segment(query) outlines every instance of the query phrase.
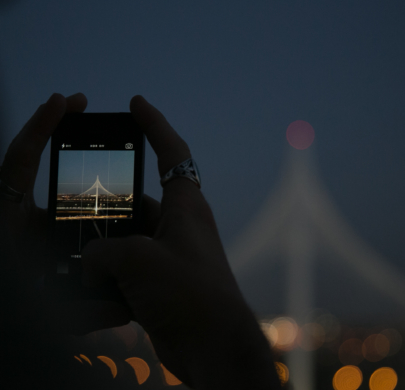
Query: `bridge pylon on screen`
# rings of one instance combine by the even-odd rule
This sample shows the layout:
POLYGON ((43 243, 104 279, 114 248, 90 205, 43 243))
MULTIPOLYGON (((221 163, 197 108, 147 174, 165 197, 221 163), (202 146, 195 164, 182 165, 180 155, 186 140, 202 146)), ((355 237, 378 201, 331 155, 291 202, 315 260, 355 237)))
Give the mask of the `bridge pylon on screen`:
POLYGON ((95 182, 89 189, 78 195, 78 196, 82 196, 86 194, 87 194, 94 189, 96 189, 96 196, 95 211, 96 216, 98 212, 98 202, 99 190, 103 191, 108 195, 115 197, 118 196, 114 194, 105 189, 103 185, 101 183, 99 179, 99 177, 97 174, 97 178, 95 182))

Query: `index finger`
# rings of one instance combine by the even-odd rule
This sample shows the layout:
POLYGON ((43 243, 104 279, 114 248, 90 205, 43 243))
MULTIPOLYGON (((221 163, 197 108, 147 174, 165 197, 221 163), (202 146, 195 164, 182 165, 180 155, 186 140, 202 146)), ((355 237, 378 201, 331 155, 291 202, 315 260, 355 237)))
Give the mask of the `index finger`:
POLYGON ((83 111, 87 104, 87 100, 83 94, 76 94, 66 98, 60 94, 53 94, 46 103, 41 105, 35 113, 29 120, 20 132, 14 139, 8 149, 5 157, 1 171, 1 179, 8 185, 17 191, 22 192, 27 192, 33 189, 35 182, 36 175, 42 153, 51 135, 66 112, 77 111, 83 111))
POLYGON ((135 120, 141 127, 157 156, 160 176, 166 173, 173 167, 191 157, 191 154, 187 144, 177 133, 167 121, 163 114, 142 97, 138 95, 133 97, 130 104, 130 108, 135 120))
MULTIPOLYGON (((177 133, 168 122, 162 113, 149 103, 142 96, 138 95, 132 98, 130 105, 130 109, 134 117, 136 123, 140 126, 156 154, 158 159, 159 174, 161 176, 168 172, 170 169, 191 157, 191 153, 187 144, 177 133)), ((196 203, 206 212, 209 208, 201 192, 193 182, 185 178, 177 178, 169 182, 164 187, 162 205, 163 212, 169 208, 176 207, 196 210, 196 203)))

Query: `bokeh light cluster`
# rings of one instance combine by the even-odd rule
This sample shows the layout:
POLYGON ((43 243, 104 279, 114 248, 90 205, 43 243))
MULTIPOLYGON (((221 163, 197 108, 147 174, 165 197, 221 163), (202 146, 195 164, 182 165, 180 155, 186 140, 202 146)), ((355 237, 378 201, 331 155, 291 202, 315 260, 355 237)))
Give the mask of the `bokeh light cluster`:
MULTIPOLYGON (((360 369, 357 366, 349 365, 339 369, 334 376, 333 381, 333 386, 334 390, 357 390, 363 382, 363 375, 360 369)), ((398 377, 395 371, 389 367, 383 367, 374 371, 369 380, 369 390, 394 390, 398 382, 398 377)))
POLYGON ((340 335, 340 326, 338 320, 331 314, 323 312, 313 320, 299 327, 293 318, 284 316, 275 318, 270 320, 267 319, 260 321, 261 326, 263 331, 273 348, 282 351, 288 351, 298 347, 308 351, 312 351, 316 350, 325 344, 333 341, 340 335))
MULTIPOLYGON (((276 354, 278 360, 284 360, 283 355, 297 348, 310 352, 317 351, 318 363, 324 367, 338 367, 330 377, 335 390, 357 390, 365 379, 361 368, 365 364, 370 390, 392 390, 397 386, 398 378, 394 368, 384 366, 384 359, 393 356, 401 350, 402 344, 402 337, 399 331, 393 328, 388 328, 381 327, 377 328, 351 327, 341 324, 335 316, 324 310, 316 310, 308 315, 308 321, 300 325, 292 318, 287 316, 279 316, 271 318, 262 318, 259 322, 263 332, 276 354), (377 368, 373 365, 381 362, 381 366, 377 368)), ((289 381, 283 375, 281 370, 278 370, 282 381, 289 381)), ((286 373, 289 370, 285 364, 278 362, 277 366, 283 364, 286 373)))
POLYGON ((85 336, 79 337, 71 336, 72 338, 70 347, 77 350, 86 350, 87 352, 74 354, 74 359, 91 370, 100 369, 100 365, 104 364, 107 370, 111 372, 112 379, 121 383, 124 381, 126 386, 135 385, 152 386, 157 388, 169 386, 176 386, 183 383, 174 375, 158 360, 148 334, 139 326, 135 322, 124 326, 93 332, 85 336), (96 354, 97 350, 105 352, 104 354, 96 354))
MULTIPOLYGON (((151 373, 150 367, 146 361, 140 358, 136 357, 126 358, 125 362, 129 364, 132 368, 134 372, 137 382, 140 385, 146 382, 149 377, 151 373)), ((178 379, 168 370, 160 363, 161 372, 165 381, 165 385, 174 386, 182 384, 182 382, 178 379)), ((106 356, 96 356, 99 360, 106 364, 106 365, 110 370, 113 378, 117 377, 118 371, 117 366, 115 362, 110 358, 106 356)), ((86 356, 84 354, 80 354, 79 357, 75 355, 74 358, 83 364, 84 362, 92 366, 93 364, 91 360, 86 356)), ((283 367, 280 366, 280 378, 286 377, 285 382, 288 380, 288 371, 285 366, 285 370, 283 372, 283 367)))
MULTIPOLYGON (((393 366, 389 367, 393 361, 388 359, 401 351, 402 343, 401 333, 392 327, 350 327, 340 322, 334 315, 323 309, 317 309, 308 314, 306 321, 300 324, 292 318, 284 315, 258 319, 262 329, 275 354, 276 360, 275 366, 282 383, 285 384, 291 380, 286 354, 295 349, 300 349, 308 353, 315 352, 318 372, 328 372, 328 383, 335 390, 360 390, 367 387, 371 390, 394 390, 398 383, 398 376, 393 366)), ((112 329, 94 332, 82 338, 101 351, 106 347, 114 345, 116 351, 100 354, 74 353, 74 359, 94 371, 94 362, 101 361, 110 372, 115 381, 126 376, 131 381, 135 381, 138 385, 151 384, 152 378, 163 386, 173 386, 182 385, 181 381, 177 378, 161 364, 156 355, 148 334, 136 324, 112 329), (124 367, 131 367, 129 373, 124 367)))

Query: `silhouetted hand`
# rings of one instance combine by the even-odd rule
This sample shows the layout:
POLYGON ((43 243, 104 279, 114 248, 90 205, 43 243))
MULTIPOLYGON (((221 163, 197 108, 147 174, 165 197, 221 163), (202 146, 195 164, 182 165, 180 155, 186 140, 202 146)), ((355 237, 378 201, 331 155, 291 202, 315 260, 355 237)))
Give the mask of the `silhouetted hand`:
MULTIPOLYGON (((177 178, 164 185, 160 214, 151 227, 153 239, 140 235, 123 238, 96 240, 89 243, 84 250, 82 256, 84 270, 83 283, 90 287, 99 288, 115 279, 132 311, 131 315, 141 324, 149 335, 158 356, 166 367, 185 383, 197 389, 267 389, 279 387, 269 346, 254 317, 244 300, 228 264, 210 207, 198 187, 189 179, 177 178)), ((131 102, 130 108, 135 120, 145 134, 157 156, 160 176, 178 164, 191 157, 188 146, 172 128, 161 113, 140 96, 135 96, 131 102)))
MULTIPOLYGON (((9 146, 0 173, 1 180, 16 191, 26 193, 21 203, 16 203, 0 197, 0 239, 3 271, 9 272, 12 284, 17 286, 17 292, 9 293, 11 298, 20 294, 18 311, 25 322, 28 318, 38 320, 38 316, 48 315, 46 328, 55 332, 81 334, 104 328, 124 325, 130 321, 128 310, 119 303, 111 301, 88 301, 60 303, 43 300, 34 283, 43 275, 46 258, 47 210, 38 207, 35 202, 33 191, 42 153, 51 135, 63 117, 68 112, 83 112, 87 105, 87 99, 83 94, 79 93, 66 98, 59 94, 52 95, 46 103, 40 106, 9 146), (4 256, 5 251, 9 256, 4 256)), ((147 218, 145 234, 148 234, 149 224, 160 211, 160 204, 145 195, 143 204, 144 208, 143 212, 147 218)))
POLYGON ((42 153, 51 135, 66 112, 83 112, 88 104, 85 96, 79 93, 66 98, 59 94, 53 94, 46 103, 42 104, 11 143, 7 151, 0 173, 1 180, 15 190, 26 194, 21 203, 15 203, 0 197, 0 204, 2 237, 18 262, 20 271, 31 277, 38 277, 43 274, 44 264, 44 245, 46 241, 47 227, 47 211, 36 206, 33 191, 42 153))

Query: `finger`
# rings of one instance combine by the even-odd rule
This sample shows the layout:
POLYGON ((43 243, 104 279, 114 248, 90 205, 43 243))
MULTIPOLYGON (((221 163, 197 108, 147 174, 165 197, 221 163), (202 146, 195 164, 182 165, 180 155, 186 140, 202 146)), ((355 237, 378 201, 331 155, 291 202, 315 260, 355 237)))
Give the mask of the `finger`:
POLYGON ((160 202, 152 198, 145 194, 144 193, 142 203, 142 215, 143 223, 142 234, 148 237, 153 237, 155 233, 160 220, 161 212, 161 207, 160 202))
POLYGON ((142 97, 138 95, 132 98, 130 105, 130 109, 136 122, 140 125, 157 156, 160 176, 164 174, 176 165, 191 157, 188 146, 185 142, 176 132, 167 121, 164 115, 142 97))
POLYGON ((86 96, 82 93, 77 93, 66 97, 66 104, 67 102, 66 108, 66 112, 82 112, 86 109, 87 105, 87 100, 86 96))
POLYGON ((24 192, 32 191, 34 186, 41 155, 51 135, 67 110, 72 111, 85 109, 87 101, 84 95, 80 94, 73 95, 67 98, 59 94, 53 94, 45 104, 41 105, 12 142, 6 154, 1 171, 1 176, 2 180, 17 191, 24 192))
MULTIPOLYGON (((159 172, 161 176, 180 163, 191 157, 190 150, 185 142, 169 124, 163 114, 150 104, 140 95, 133 97, 130 104, 130 108, 136 123, 140 126, 157 155, 158 161, 159 172)), ((187 209, 188 212, 197 211, 203 214, 208 212, 209 208, 201 192, 195 184, 188 179, 184 178, 178 178, 167 183, 164 188, 162 203, 162 213, 174 208, 183 209, 187 209)))

